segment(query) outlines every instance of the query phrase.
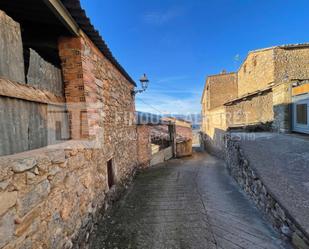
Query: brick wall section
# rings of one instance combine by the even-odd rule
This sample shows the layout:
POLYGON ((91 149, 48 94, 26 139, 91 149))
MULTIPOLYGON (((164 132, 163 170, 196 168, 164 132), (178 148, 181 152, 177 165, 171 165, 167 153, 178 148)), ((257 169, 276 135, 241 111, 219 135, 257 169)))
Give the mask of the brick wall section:
POLYGON ((137 142, 138 150, 137 148, 138 154, 138 158, 139 166, 144 168, 149 166, 152 156, 151 137, 150 131, 151 127, 147 125, 138 125, 137 128, 137 136, 138 140, 137 142))
POLYGON ((59 39, 59 53, 62 63, 62 69, 65 87, 65 93, 66 101, 69 113, 71 138, 74 139, 79 139, 88 138, 89 135, 87 115, 82 115, 81 112, 82 110, 86 111, 84 84, 84 76, 82 60, 81 54, 82 48, 82 38, 63 38, 65 37, 59 39))
POLYGON ((255 51, 250 53, 240 68, 238 72, 238 97, 266 88, 269 84, 275 81, 275 72, 274 53, 274 49, 265 49, 267 50, 255 51))

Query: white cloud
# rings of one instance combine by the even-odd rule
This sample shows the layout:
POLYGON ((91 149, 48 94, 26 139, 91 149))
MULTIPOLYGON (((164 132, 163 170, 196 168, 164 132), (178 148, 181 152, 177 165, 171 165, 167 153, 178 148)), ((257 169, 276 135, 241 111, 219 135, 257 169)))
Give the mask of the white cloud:
POLYGON ((181 114, 196 113, 200 113, 201 108, 200 103, 200 94, 188 94, 188 97, 184 98, 181 98, 174 95, 168 95, 156 92, 154 93, 149 93, 137 96, 136 101, 137 110, 139 111, 152 113, 159 114, 181 114))
POLYGON ((172 83, 182 80, 188 79, 188 76, 184 75, 179 75, 181 76, 173 76, 162 78, 157 81, 157 83, 172 83))
POLYGON ((162 25, 167 23, 183 14, 183 10, 179 8, 172 8, 163 12, 149 12, 145 14, 144 13, 143 19, 145 23, 155 25, 162 25))
POLYGON ((195 81, 187 75, 183 74, 184 75, 165 76, 151 81, 149 87, 146 92, 136 96, 136 106, 138 111, 147 112, 157 114, 177 114, 200 113, 201 108, 200 103, 200 99, 202 94, 202 90, 188 82, 195 81))

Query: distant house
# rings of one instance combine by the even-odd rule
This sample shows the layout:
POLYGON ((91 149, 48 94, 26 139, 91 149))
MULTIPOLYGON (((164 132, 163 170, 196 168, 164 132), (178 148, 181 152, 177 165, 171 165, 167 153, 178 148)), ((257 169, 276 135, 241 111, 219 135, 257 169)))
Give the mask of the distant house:
POLYGON ((177 145, 177 156, 180 157, 187 156, 191 156, 192 154, 192 142, 193 138, 192 129, 192 123, 183 119, 172 117, 163 117, 161 120, 164 122, 170 122, 175 124, 176 125, 177 145))
MULTIPOLYGON (((174 151, 175 156, 179 157, 190 156, 192 155, 192 141, 193 137, 192 132, 192 123, 183 119, 176 118, 172 117, 162 117, 152 114, 139 112, 137 114, 139 137, 144 137, 145 140, 149 135, 152 146, 152 154, 156 154, 160 151, 173 146, 173 141, 175 141, 175 145, 176 151, 174 151), (176 135, 174 140, 172 137, 175 131, 176 135)), ((141 153, 141 157, 146 158, 145 154, 147 154, 148 148, 145 152, 141 153)), ((148 160, 144 160, 145 162, 148 160)))
POLYGON ((226 130, 231 129, 248 128, 270 130, 276 132, 295 132, 309 133, 308 107, 309 103, 309 44, 298 44, 294 45, 289 45, 279 46, 257 50, 250 52, 244 62, 236 73, 224 73, 208 77, 205 86, 201 102, 202 106, 202 126, 201 130, 204 134, 204 141, 215 151, 221 151, 223 144, 223 137, 226 130))

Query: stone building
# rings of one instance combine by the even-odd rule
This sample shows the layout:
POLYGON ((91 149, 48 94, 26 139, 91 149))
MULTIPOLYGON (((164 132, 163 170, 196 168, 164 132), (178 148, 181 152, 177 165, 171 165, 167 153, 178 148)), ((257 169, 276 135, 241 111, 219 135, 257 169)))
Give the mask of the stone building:
POLYGON ((192 156, 192 144, 193 138, 192 127, 192 123, 189 121, 183 119, 171 117, 163 117, 162 120, 164 122, 171 122, 175 124, 176 134, 176 156, 179 158, 183 157, 192 156))
POLYGON ((192 132, 192 126, 191 122, 174 118, 164 117, 149 118, 150 114, 145 114, 148 118, 142 118, 142 114, 141 112, 137 123, 138 135, 138 160, 141 167, 153 166, 168 160, 174 157, 178 158, 192 156, 192 141, 193 137, 192 132))
POLYGON ((147 146, 147 141, 138 138, 139 130, 135 123, 135 101, 133 91, 136 84, 116 60, 102 38, 90 22, 80 5, 79 0, 46 1, 30 0, 5 0, 0 2, 0 174, 0 249, 21 248, 81 248, 87 241, 94 224, 118 191, 125 187, 139 164, 144 162, 138 150, 147 146))
POLYGON ((223 138, 226 130, 231 129, 237 129, 241 128, 270 130, 276 132, 295 132, 309 133, 308 107, 309 101, 309 96, 308 91, 309 87, 309 44, 297 44, 295 45, 289 45, 279 46, 257 50, 250 52, 245 60, 237 72, 228 74, 224 73, 208 77, 201 102, 203 119, 202 125, 203 141, 207 144, 209 148, 215 152, 221 152, 223 144, 223 138))
POLYGON ((203 143, 207 143, 210 150, 215 154, 220 155, 219 150, 223 145, 223 139, 224 133, 227 129, 226 116, 225 105, 224 107, 225 102, 237 97, 237 93, 238 89, 237 84, 237 73, 228 73, 222 72, 221 74, 209 76, 207 79, 203 93, 202 100, 202 121, 201 130, 203 133, 203 143))

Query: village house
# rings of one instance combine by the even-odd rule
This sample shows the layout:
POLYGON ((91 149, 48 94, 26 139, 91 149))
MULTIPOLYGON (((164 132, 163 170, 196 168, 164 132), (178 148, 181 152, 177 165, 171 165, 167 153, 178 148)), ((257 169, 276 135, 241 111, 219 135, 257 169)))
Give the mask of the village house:
POLYGON ((140 163, 148 163, 139 161, 138 150, 147 148, 149 140, 140 138, 138 128, 135 123, 135 83, 114 57, 99 33, 95 29, 81 7, 79 0, 49 0, 45 1, 31 0, 6 0, 0 2, 0 156, 0 248, 45 248, 69 248, 81 246, 86 243, 94 224, 98 220, 109 203, 131 178, 140 163))
POLYGON ((224 136, 226 131, 232 129, 265 130, 276 132, 285 133, 294 132, 309 133, 308 107, 309 101, 309 69, 308 65, 309 57, 309 44, 297 44, 280 46, 251 51, 236 73, 231 73, 221 72, 221 74, 210 76, 207 79, 201 101, 202 107, 202 142, 207 149, 221 156, 224 144, 224 136))
POLYGON ((192 126, 191 122, 184 120, 171 117, 163 117, 154 115, 150 115, 146 113, 138 113, 137 117, 138 143, 137 141, 138 151, 138 158, 141 167, 153 166, 164 162, 172 158, 179 158, 192 156, 192 141, 193 137, 192 130, 192 126))
POLYGON ((192 129, 192 123, 189 121, 183 119, 171 117, 163 117, 162 120, 164 122, 170 122, 175 124, 176 134, 176 155, 177 157, 181 157, 192 156, 192 142, 193 138, 192 129))

